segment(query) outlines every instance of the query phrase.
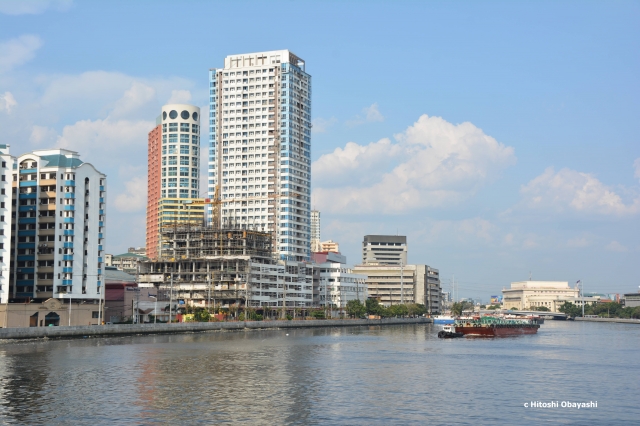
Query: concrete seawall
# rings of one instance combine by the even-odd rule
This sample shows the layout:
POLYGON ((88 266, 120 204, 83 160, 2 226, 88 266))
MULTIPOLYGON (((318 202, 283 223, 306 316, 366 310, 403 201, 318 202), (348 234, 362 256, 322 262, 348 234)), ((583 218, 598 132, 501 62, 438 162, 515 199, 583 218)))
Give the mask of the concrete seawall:
POLYGON ((632 319, 610 318, 588 318, 576 317, 575 320, 577 321, 600 322, 608 322, 621 323, 640 324, 640 319, 632 319))
POLYGON ((121 324, 98 326, 72 326, 16 328, 6 328, 0 329, 0 339, 68 338, 94 337, 124 335, 159 334, 185 333, 230 330, 285 328, 337 327, 354 326, 375 326, 409 324, 418 324, 431 323, 432 319, 420 317, 421 318, 402 318, 343 320, 254 321, 238 322, 183 323, 165 324, 121 324))

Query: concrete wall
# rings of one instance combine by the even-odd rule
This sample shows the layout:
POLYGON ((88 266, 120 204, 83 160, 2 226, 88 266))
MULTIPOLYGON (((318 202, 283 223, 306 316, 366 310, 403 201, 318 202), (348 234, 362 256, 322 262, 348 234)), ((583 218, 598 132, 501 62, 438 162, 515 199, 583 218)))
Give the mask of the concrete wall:
POLYGON ((299 328, 322 327, 361 326, 372 326, 406 324, 421 324, 433 322, 428 318, 421 317, 419 318, 406 318, 348 320, 317 320, 295 321, 258 321, 236 322, 186 323, 162 324, 125 324, 98 326, 45 327, 8 328, 0 329, 0 339, 26 339, 47 337, 49 338, 122 335, 197 332, 224 330, 259 329, 276 328, 299 328))
POLYGON ((601 322, 608 322, 623 323, 640 324, 640 319, 633 319, 611 318, 586 318, 578 317, 574 319, 577 321, 601 322))

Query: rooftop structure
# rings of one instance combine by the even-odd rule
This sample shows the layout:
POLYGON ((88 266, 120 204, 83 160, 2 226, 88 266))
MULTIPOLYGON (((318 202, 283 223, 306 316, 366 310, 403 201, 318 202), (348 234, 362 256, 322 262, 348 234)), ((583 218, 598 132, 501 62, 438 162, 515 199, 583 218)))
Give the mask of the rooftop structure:
POLYGON ((362 259, 362 264, 395 265, 407 264, 407 243, 406 236, 380 235, 366 235, 363 240, 362 259))

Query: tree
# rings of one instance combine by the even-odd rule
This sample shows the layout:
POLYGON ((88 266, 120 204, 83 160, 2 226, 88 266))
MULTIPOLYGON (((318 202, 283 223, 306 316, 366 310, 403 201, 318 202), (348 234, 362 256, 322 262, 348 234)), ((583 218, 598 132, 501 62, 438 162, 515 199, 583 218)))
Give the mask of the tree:
POLYGON ((379 303, 377 299, 372 298, 368 298, 365 302, 365 305, 366 313, 370 315, 380 315, 383 308, 379 303))
POLYGON ((577 306, 570 302, 566 302, 561 306, 560 306, 558 310, 563 313, 564 313, 568 316, 572 317, 576 317, 581 316, 581 308, 577 306))
POLYGON ((194 320, 198 322, 208 322, 210 319, 210 315, 205 308, 203 308, 197 307, 199 308, 195 308, 194 315, 194 320))
POLYGON ((536 307, 535 310, 540 311, 542 311, 547 312, 551 310, 545 306, 538 306, 540 307, 536 307))
POLYGON ((452 304, 451 310, 452 314, 456 316, 460 316, 464 310, 472 310, 474 305, 470 302, 465 301, 463 302, 456 302, 452 304))
POLYGON ((348 315, 352 317, 358 318, 364 316, 367 311, 366 306, 362 304, 359 300, 355 299, 347 302, 346 309, 348 315))

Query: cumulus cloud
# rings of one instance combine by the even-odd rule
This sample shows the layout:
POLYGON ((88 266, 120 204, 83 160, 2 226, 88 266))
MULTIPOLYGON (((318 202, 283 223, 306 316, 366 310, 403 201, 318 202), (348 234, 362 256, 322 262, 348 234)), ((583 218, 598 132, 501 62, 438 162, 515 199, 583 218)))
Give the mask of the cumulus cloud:
POLYGON ((171 95, 171 96, 167 102, 167 104, 182 104, 187 103, 191 101, 191 92, 188 90, 172 90, 171 95))
POLYGON ((352 119, 347 121, 346 124, 349 126, 354 126, 362 124, 369 122, 380 122, 384 121, 384 116, 380 113, 377 102, 367 107, 363 108, 362 113, 358 115, 352 119))
POLYGON ((0 13, 11 15, 36 14, 40 14, 50 9, 61 11, 67 10, 72 4, 72 0, 4 0, 0 2, 0 13))
POLYGON ((312 120, 312 133, 324 133, 338 121, 335 117, 328 118, 330 119, 318 118, 312 120))
POLYGON ((51 144, 57 140, 58 135, 55 129, 44 126, 34 125, 32 130, 29 141, 38 146, 42 146, 46 145, 51 144))
POLYGON ((35 53, 42 45, 41 39, 35 35, 22 35, 22 36, 0 43, 0 73, 9 71, 16 67, 25 63, 32 59, 35 55, 35 53))
POLYGON ((122 212, 134 212, 146 208, 147 194, 147 184, 146 177, 135 177, 124 184, 126 189, 125 192, 116 196, 114 204, 117 209, 122 212))
POLYGON ((324 155, 313 164, 313 174, 319 187, 314 190, 314 199, 320 209, 325 211, 356 214, 363 213, 400 213, 408 210, 440 206, 445 203, 458 201, 470 196, 486 183, 496 178, 503 169, 514 164, 516 160, 513 149, 498 142, 471 123, 453 124, 441 118, 424 115, 403 133, 395 135, 396 143, 386 139, 363 146, 352 142, 330 154, 324 155))
POLYGON ((14 97, 12 93, 7 91, 3 94, 0 94, 0 112, 4 112, 5 111, 10 114, 13 107, 17 106, 17 102, 14 97))
POLYGON ((116 102, 112 111, 109 115, 110 118, 126 117, 130 116, 132 112, 136 111, 155 99, 156 90, 148 85, 138 81, 134 81, 129 89, 124 93, 123 97, 116 102))
POLYGON ((620 252, 626 252, 628 251, 627 247, 626 247, 620 243, 614 240, 605 246, 605 249, 609 251, 620 252))
POLYGON ((522 203, 526 208, 543 209, 547 211, 559 212, 574 211, 588 214, 609 215, 630 215, 640 212, 640 197, 627 203, 610 187, 604 184, 593 175, 565 168, 557 172, 551 167, 545 170, 541 175, 535 178, 521 188, 521 193, 524 199, 522 203))

